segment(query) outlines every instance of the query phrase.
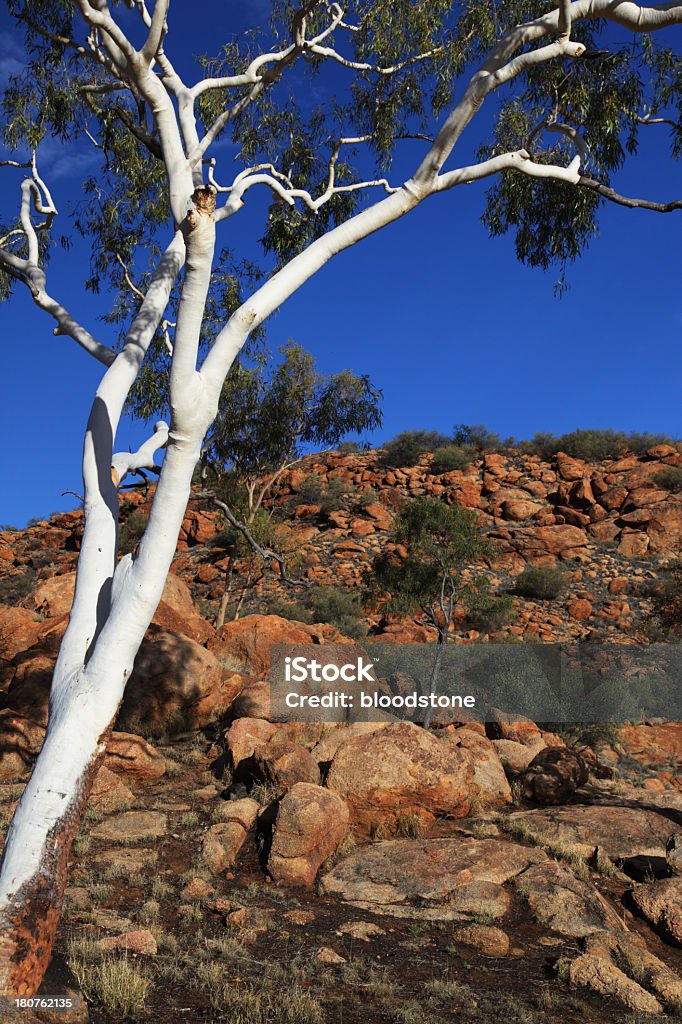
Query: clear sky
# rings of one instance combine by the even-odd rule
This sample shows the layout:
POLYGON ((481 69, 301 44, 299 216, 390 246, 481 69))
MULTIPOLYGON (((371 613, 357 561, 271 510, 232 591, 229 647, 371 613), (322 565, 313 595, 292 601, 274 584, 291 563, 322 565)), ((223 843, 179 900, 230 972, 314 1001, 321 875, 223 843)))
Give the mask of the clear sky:
MULTIPOLYGON (((601 235, 569 273, 570 290, 560 301, 552 295, 557 274, 528 270, 515 263, 512 237, 490 240, 480 222, 485 190, 484 182, 432 198, 413 213, 330 263, 285 305, 270 325, 269 334, 275 344, 291 337, 312 351, 325 372, 349 368, 368 375, 385 393, 384 426, 376 435, 377 442, 406 428, 436 429, 448 434, 455 422, 482 423, 505 436, 528 437, 537 431, 559 432, 592 427, 682 434, 680 403, 682 304, 679 282, 682 212, 666 215, 608 207, 603 214, 601 235)), ((79 491, 82 433, 101 368, 69 339, 53 337, 50 318, 34 307, 26 290, 19 286, 10 304, 0 308, 3 381, 0 411, 1 523, 24 525, 28 518, 75 506, 65 489, 79 491)), ((680 165, 670 161, 665 129, 650 128, 638 155, 613 183, 623 192, 661 200, 680 197, 680 165)), ((105 312, 103 299, 85 293, 81 245, 52 259, 48 289, 103 340, 111 340, 98 318, 105 312)), ((80 180, 92 157, 88 154, 76 168, 51 142, 41 158, 41 171, 51 187, 58 209, 65 211, 77 199, 80 180)), ((196 5, 177 0, 171 6, 170 52, 174 58, 173 35, 194 53, 210 51, 217 35, 211 17, 195 18, 196 5)), ((265 198, 255 198, 240 215, 223 225, 221 241, 238 252, 251 253, 261 232, 265 198)), ((226 24, 225 36, 244 27, 252 7, 256 18, 266 6, 260 2, 246 5, 209 3, 209 15, 226 24)), ((0 81, 20 68, 21 50, 6 14, 0 15, 0 81)), ((391 174, 397 183, 407 177, 419 158, 419 143, 412 143, 391 174)), ((117 447, 136 446, 145 434, 144 424, 124 423, 117 447)), ((19 172, 3 170, 2 206, 6 209, 13 192, 18 196, 19 172)), ((472 131, 462 142, 458 162, 468 162, 479 139, 472 131)))

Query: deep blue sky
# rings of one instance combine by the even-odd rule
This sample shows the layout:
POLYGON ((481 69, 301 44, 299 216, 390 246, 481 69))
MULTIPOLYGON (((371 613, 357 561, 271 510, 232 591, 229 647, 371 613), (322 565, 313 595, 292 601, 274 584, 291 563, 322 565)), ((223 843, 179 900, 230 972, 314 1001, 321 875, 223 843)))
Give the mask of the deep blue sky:
MULTIPOLYGON (((515 263, 512 238, 490 240, 480 222, 485 186, 479 183, 434 198, 406 218, 336 259, 285 305, 270 326, 269 336, 277 344, 291 337, 312 351, 325 372, 349 368, 369 375, 385 393, 385 420, 376 442, 408 427, 449 431, 455 422, 483 423, 505 436, 527 437, 538 431, 564 432, 581 426, 682 434, 679 400, 682 314, 679 283, 682 212, 665 216, 610 207, 603 212, 601 235, 569 273, 570 291, 559 301, 552 295, 556 274, 528 270, 515 263)), ((82 433, 100 367, 68 339, 52 337, 52 322, 33 305, 27 292, 19 286, 11 303, 1 309, 3 385, 0 409, 2 497, 0 523, 24 524, 28 518, 75 505, 62 490, 79 490, 82 433)), ((669 159, 665 129, 649 129, 638 157, 622 171, 616 183, 622 192, 664 199, 679 197, 679 167, 669 159)), ((108 328, 97 323, 103 303, 84 292, 78 245, 65 259, 57 255, 50 266, 48 288, 105 341, 108 328)), ((61 211, 76 197, 83 166, 76 173, 52 143, 40 162, 61 211)), ((193 52, 207 52, 215 40, 195 27, 211 25, 211 18, 193 18, 194 5, 178 0, 172 6, 170 53, 174 56, 173 33, 193 52)), ((223 227, 221 241, 239 252, 252 252, 262 229, 263 196, 223 227)), ((19 68, 20 50, 6 14, 0 15, 0 80, 19 68)), ((230 12, 241 5, 208 4, 215 17, 236 30, 246 24, 245 7, 263 10, 261 1, 230 12)), ((145 426, 127 421, 120 432, 118 448, 137 447, 145 426)), ((414 147, 391 175, 398 182, 408 175, 420 151, 414 147)), ((18 185, 20 173, 4 170, 3 207, 18 185)), ((469 129, 457 161, 468 162, 479 135, 469 129)))

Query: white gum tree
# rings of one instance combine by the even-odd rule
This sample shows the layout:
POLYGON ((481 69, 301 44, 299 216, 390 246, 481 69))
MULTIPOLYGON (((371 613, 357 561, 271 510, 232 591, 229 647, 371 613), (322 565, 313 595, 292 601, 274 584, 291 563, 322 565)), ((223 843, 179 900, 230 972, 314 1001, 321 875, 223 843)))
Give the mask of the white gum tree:
POLYGON ((106 0, 8 0, 8 9, 27 37, 27 71, 5 92, 6 142, 16 157, 4 164, 25 168, 17 220, 8 223, 0 240, 0 269, 5 292, 21 283, 54 323, 54 334, 69 337, 105 368, 90 409, 83 449, 84 527, 73 607, 53 676, 46 739, 9 829, 0 871, 0 991, 8 995, 35 993, 46 970, 62 903, 70 848, 140 645, 162 593, 206 435, 216 416, 226 375, 248 340, 266 319, 334 257, 413 211, 424 201, 468 183, 494 178, 485 219, 494 232, 515 228, 520 258, 541 265, 573 258, 592 232, 597 208, 604 199, 664 211, 678 204, 630 199, 613 192, 608 179, 624 157, 621 139, 641 124, 668 121, 676 141, 676 55, 648 44, 654 32, 682 23, 682 1, 645 6, 626 0, 561 0, 559 5, 531 0, 414 3, 410 0, 352 0, 347 9, 326 0, 274 3, 272 47, 257 53, 233 44, 203 66, 204 77, 188 84, 172 62, 174 20, 194 16, 189 4, 136 0, 110 7, 106 0), (102 157, 101 178, 91 179, 84 193, 95 213, 82 215, 81 230, 94 234, 93 280, 110 273, 117 299, 110 323, 127 323, 119 342, 104 344, 50 293, 46 265, 56 204, 41 175, 40 142, 51 133, 70 147, 86 144, 102 157), (215 289, 226 278, 217 239, 255 188, 272 195, 265 233, 268 274, 252 287, 215 289), (117 560, 118 489, 128 473, 151 464, 161 448, 165 451, 148 523, 137 553, 117 560), (480 160, 460 167, 453 156, 461 135, 490 96, 507 89, 480 160), (126 404, 148 415, 165 406, 170 413, 135 454, 116 452, 116 432, 126 404), (305 72, 348 76, 347 93, 323 114, 305 107, 305 72), (408 181, 390 182, 390 154, 405 138, 423 149, 408 181), (228 185, 216 143, 228 130, 240 148, 240 171, 228 185), (640 37, 638 63, 655 77, 656 100, 647 99, 641 77, 623 56, 622 41, 640 37), (118 220, 109 216, 113 183, 120 187, 118 220), (346 157, 355 152, 366 173, 356 173, 346 157), (140 272, 140 250, 150 259, 140 272))

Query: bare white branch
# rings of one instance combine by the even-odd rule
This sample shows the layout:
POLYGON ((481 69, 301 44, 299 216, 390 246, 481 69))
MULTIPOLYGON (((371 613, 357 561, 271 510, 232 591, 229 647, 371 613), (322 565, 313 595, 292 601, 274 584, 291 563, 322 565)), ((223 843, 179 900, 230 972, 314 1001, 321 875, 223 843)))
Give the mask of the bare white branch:
POLYGON ((559 0, 558 8, 559 12, 558 19, 559 39, 566 42, 570 39, 572 14, 571 13, 572 0, 559 0))
POLYGON ((154 433, 140 447, 135 453, 119 453, 114 455, 112 459, 112 479, 115 487, 118 488, 129 473, 133 473, 146 468, 150 469, 155 466, 154 455, 160 449, 165 447, 168 441, 169 427, 164 421, 158 421, 154 426, 154 433))
MULTIPOLYGON (((115 353, 111 349, 97 341, 82 325, 77 322, 70 312, 47 292, 45 271, 40 265, 40 257, 38 233, 49 229, 57 211, 48 187, 38 173, 35 152, 33 152, 29 165, 32 171, 32 177, 24 179, 21 186, 20 227, 9 231, 0 241, 0 267, 13 277, 27 286, 36 305, 53 317, 57 324, 54 330, 54 335, 67 335, 77 342, 82 348, 108 367, 114 361, 115 353), (23 235, 27 248, 27 257, 23 258, 1 247, 23 235), (39 224, 33 224, 32 210, 47 219, 39 224)), ((12 162, 11 166, 25 166, 12 162)))
POLYGON ((396 64, 384 67, 363 62, 355 61, 344 57, 331 47, 322 46, 316 43, 310 43, 306 48, 306 53, 332 60, 345 68, 387 76, 393 75, 405 68, 432 58, 443 52, 444 47, 437 47, 423 53, 415 55, 396 64))

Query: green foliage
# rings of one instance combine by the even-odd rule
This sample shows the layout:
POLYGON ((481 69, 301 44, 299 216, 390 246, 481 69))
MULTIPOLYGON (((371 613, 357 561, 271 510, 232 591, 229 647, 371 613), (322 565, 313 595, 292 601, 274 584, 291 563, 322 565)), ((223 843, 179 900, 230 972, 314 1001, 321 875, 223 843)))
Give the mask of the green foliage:
POLYGON ((516 579, 515 590, 518 595, 527 599, 550 600, 556 599, 562 593, 566 586, 566 575, 563 570, 551 567, 527 566, 516 579))
POLYGON ((382 454, 380 458, 382 464, 395 468, 400 468, 414 466, 422 454, 434 451, 449 444, 449 438, 435 431, 413 430, 415 431, 403 431, 390 441, 384 444, 382 454))
POLYGON ((682 492, 682 467, 678 466, 668 466, 654 473, 652 478, 653 482, 659 487, 674 493, 678 493, 682 492))
POLYGON ((337 452, 344 454, 352 454, 359 453, 368 448, 367 444, 364 445, 356 441, 350 440, 339 443, 337 447, 337 452))
POLYGON ((560 435, 537 432, 532 439, 517 441, 513 438, 502 438, 482 424, 473 425, 455 424, 451 439, 435 431, 405 431, 386 444, 380 458, 381 463, 397 468, 415 465, 425 452, 435 452, 430 471, 434 473, 446 472, 452 469, 465 469, 477 455, 487 452, 508 450, 530 455, 537 455, 546 460, 552 459, 559 451, 587 461, 597 462, 631 453, 642 456, 653 446, 663 444, 676 445, 675 440, 661 433, 635 432, 631 433, 609 429, 579 429, 560 435))
MULTIPOLYGON (((236 558, 250 558, 256 554, 242 532, 227 522, 224 527, 213 539, 212 544, 236 558)), ((264 509, 260 509, 255 512, 252 520, 247 526, 255 542, 264 548, 277 547, 277 527, 271 516, 264 509)))
POLYGON ((655 642, 682 642, 682 563, 676 563, 666 569, 663 582, 653 587, 649 595, 652 603, 652 610, 645 624, 649 639, 655 642))
POLYGON ((23 566, 14 573, 3 577, 0 581, 0 604, 16 605, 31 592, 37 582, 36 573, 32 567, 23 566))
POLYGON ((472 584, 464 588, 463 599, 470 625, 481 632, 492 632, 513 621, 516 615, 512 595, 504 594, 497 596, 492 593, 489 581, 484 577, 477 577, 472 584))
POLYGON ((619 457, 629 452, 642 456, 650 447, 660 444, 674 444, 674 441, 662 434, 618 432, 611 429, 599 430, 579 430, 558 436, 538 433, 531 441, 519 442, 517 446, 520 451, 530 454, 536 454, 547 460, 562 451, 574 457, 590 461, 601 461, 608 458, 619 457))
POLYGON ((140 509, 134 509, 119 526, 119 549, 121 554, 127 554, 132 552, 140 542, 146 528, 148 518, 147 514, 140 509))
POLYGON ((361 491, 340 478, 332 478, 327 481, 322 479, 317 473, 309 473, 298 486, 296 494, 289 499, 289 505, 293 506, 301 504, 319 505, 321 514, 326 515, 333 511, 342 510, 360 509, 371 497, 371 492, 361 491))
POLYGON ((498 450, 504 445, 499 435, 491 431, 483 424, 470 425, 464 424, 456 424, 453 429, 453 435, 452 439, 453 445, 471 449, 477 452, 498 450))
POLYGON ((367 626, 363 619, 360 595, 332 586, 316 586, 307 591, 301 600, 289 602, 277 600, 268 601, 268 614, 278 615, 291 621, 297 621, 309 624, 321 622, 330 624, 346 636, 355 639, 361 639, 367 635, 367 626))
POLYGON ((210 456, 220 466, 231 469, 240 481, 254 480, 300 457, 304 447, 324 448, 333 447, 348 433, 374 429, 381 424, 381 394, 366 377, 346 371, 326 376, 316 370, 313 357, 300 346, 290 341, 281 349, 282 359, 275 367, 270 367, 262 360, 252 365, 235 364, 223 387, 220 410, 210 438, 210 456))
MULTIPOLYGON (((572 38, 584 44, 589 54, 603 55, 574 61, 555 61, 535 66, 526 77, 518 80, 500 109, 492 143, 482 146, 478 155, 483 159, 509 150, 529 149, 535 162, 567 165, 576 153, 566 136, 544 132, 542 123, 559 122, 577 131, 589 149, 589 161, 582 171, 608 185, 610 177, 637 148, 639 127, 637 118, 645 105, 644 77, 650 78, 647 44, 635 36, 630 47, 608 53, 600 50, 602 23, 584 21, 573 25, 572 38)), ((598 212, 603 201, 596 193, 507 171, 497 179, 489 190, 483 220, 493 236, 514 232, 517 259, 532 267, 549 268, 553 263, 563 268, 578 257, 598 231, 598 212)), ((491 6, 490 0, 480 6, 491 6)))
MULTIPOLYGON (((340 28, 325 37, 325 45, 337 46, 356 66, 343 69, 308 50, 261 72, 263 86, 226 121, 220 145, 233 152, 239 168, 272 165, 293 187, 319 197, 328 186, 330 161, 339 135, 366 139, 336 152, 335 184, 344 185, 383 177, 401 140, 433 136, 469 73, 510 27, 546 13, 542 0, 469 0, 457 5, 448 0, 352 0, 343 16, 357 31, 340 28)), ((149 101, 125 86, 93 53, 77 6, 64 0, 7 0, 10 23, 25 42, 25 67, 9 79, 1 98, 7 154, 23 159, 29 146, 41 146, 63 147, 84 180, 64 232, 63 245, 77 232, 91 245, 85 285, 93 292, 111 291, 112 306, 104 318, 122 337, 141 301, 126 277, 144 291, 172 228, 160 142, 149 101)), ((536 162, 567 162, 574 153, 565 136, 535 129, 550 120, 564 123, 583 135, 590 154, 585 172, 605 183, 638 146, 639 113, 682 112, 682 66, 679 57, 655 38, 643 37, 600 57, 604 28, 601 20, 589 19, 574 24, 571 37, 587 46, 586 58, 537 64, 498 95, 501 103, 479 125, 482 157, 527 146, 536 162)), ((518 258, 532 266, 564 265, 577 257, 597 232, 601 198, 594 192, 509 172, 492 182, 483 219, 493 235, 514 231, 518 258)), ((274 198, 264 216, 258 253, 246 261, 224 248, 216 257, 202 329, 201 352, 205 353, 224 323, 256 285, 318 238, 368 204, 367 189, 337 194, 317 211, 274 198)), ((201 75, 241 74, 258 54, 287 48, 298 7, 289 0, 274 0, 269 25, 222 40, 216 30, 210 51, 197 58, 201 75)), ((248 426, 253 398, 263 397, 260 352, 265 337, 258 327, 248 355, 227 386, 223 436, 215 436, 227 463, 234 461, 227 433, 233 425, 251 460, 270 462, 271 446, 254 445, 248 426)), ((167 407, 169 356, 162 330, 157 331, 130 397, 127 410, 148 419, 167 407)), ((329 444, 338 433, 338 419, 353 418, 343 402, 377 402, 365 378, 339 377, 337 402, 327 402, 328 425, 313 429, 329 444)), ((199 136, 237 99, 236 90, 204 91, 197 105, 199 136)), ((329 27, 330 7, 319 3, 306 13, 308 37, 329 27)), ((166 44, 170 57, 183 44, 171 11, 166 44)), ((682 153, 682 129, 673 125, 672 156, 682 153)), ((12 281, 0 271, 0 301, 9 295, 12 281)), ((175 319, 180 288, 175 286, 169 306, 169 320, 175 319)), ((57 240, 44 233, 40 241, 45 259, 57 240)), ((128 27, 124 5, 116 4, 112 13, 128 27)), ((476 450, 485 450, 485 438, 470 442, 476 450)), ((404 143, 415 153, 422 140, 404 143)), ((14 210, 4 226, 16 223, 14 210)), ((378 425, 376 412, 366 422, 378 425)))
POLYGON ((436 450, 433 458, 428 468, 430 473, 435 474, 441 474, 450 472, 455 470, 464 471, 471 465, 473 454, 472 450, 458 445, 447 445, 436 450))
POLYGON ((268 614, 275 615, 290 621, 302 622, 308 624, 312 624, 314 619, 309 608, 301 602, 295 601, 285 601, 278 599, 268 601, 267 610, 268 614))
POLYGON ((329 623, 346 636, 358 640, 367 634, 367 627, 363 620, 361 602, 359 595, 330 586, 318 586, 311 589, 309 599, 313 621, 329 623))
POLYGON ((481 536, 475 511, 454 505, 448 505, 436 498, 419 497, 405 505, 395 519, 392 540, 408 549, 407 559, 400 561, 393 554, 384 552, 375 558, 367 582, 369 602, 379 601, 384 611, 392 614, 405 615, 437 606, 444 583, 450 581, 461 597, 466 593, 478 589, 480 581, 464 586, 461 580, 461 570, 466 566, 494 555, 494 547, 481 536))

